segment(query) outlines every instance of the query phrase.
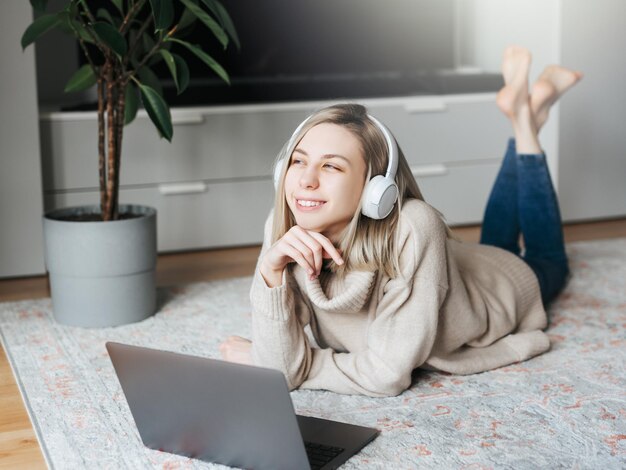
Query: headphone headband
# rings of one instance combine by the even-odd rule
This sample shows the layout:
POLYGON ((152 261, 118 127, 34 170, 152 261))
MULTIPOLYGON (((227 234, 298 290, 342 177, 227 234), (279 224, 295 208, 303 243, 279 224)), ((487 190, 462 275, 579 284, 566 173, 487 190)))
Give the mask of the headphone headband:
POLYGON ((398 162, 398 151, 397 144, 389 129, 376 118, 368 113, 368 118, 378 127, 383 134, 387 143, 388 151, 388 167, 385 176, 386 178, 390 178, 395 180, 395 176, 397 172, 398 162))

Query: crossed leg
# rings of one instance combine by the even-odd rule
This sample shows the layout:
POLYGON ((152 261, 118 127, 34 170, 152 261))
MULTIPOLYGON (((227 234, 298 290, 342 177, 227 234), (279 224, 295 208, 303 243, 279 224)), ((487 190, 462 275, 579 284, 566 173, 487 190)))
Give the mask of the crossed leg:
POLYGON ((559 207, 544 155, 539 142, 538 134, 548 118, 551 106, 583 76, 579 73, 559 66, 548 66, 532 87, 532 96, 528 91, 528 73, 531 61, 530 53, 524 48, 513 46, 504 51, 502 70, 505 85, 497 97, 497 105, 511 122, 515 138, 509 141, 503 162, 490 196, 485 213, 480 243, 498 246, 519 255, 520 249, 518 241, 521 231, 525 245, 524 259, 538 277, 545 304, 555 297, 564 285, 568 271, 562 232, 559 207))

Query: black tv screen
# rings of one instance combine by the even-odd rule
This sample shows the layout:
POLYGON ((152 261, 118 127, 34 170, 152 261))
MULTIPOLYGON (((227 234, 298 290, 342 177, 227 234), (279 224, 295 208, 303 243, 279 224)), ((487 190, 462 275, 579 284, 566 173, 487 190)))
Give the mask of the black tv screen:
POLYGON ((224 84, 218 76, 187 50, 179 46, 176 52, 187 59, 191 73, 190 88, 180 96, 176 95, 169 72, 163 64, 156 66, 155 71, 162 80, 168 102, 175 106, 235 103, 275 102, 396 96, 433 93, 424 83, 434 74, 444 69, 453 69, 455 65, 455 0, 221 0, 233 20, 241 45, 240 51, 232 43, 225 51, 206 27, 199 22, 186 40, 200 45, 226 69, 231 78, 231 86, 224 84))
POLYGON ((411 73, 422 70, 430 70, 454 67, 454 19, 453 0, 223 0, 224 4, 229 12, 239 34, 242 46, 241 52, 229 47, 225 55, 201 26, 193 34, 193 40, 210 44, 212 51, 222 59, 233 78, 308 77, 361 74, 411 73))
MULTIPOLYGON (((191 68, 192 90, 179 98, 179 104, 281 101, 399 95, 411 92, 411 82, 416 82, 416 76, 454 67, 454 0, 223 0, 240 37, 241 51, 232 45, 224 51, 201 24, 197 26, 188 41, 203 44, 209 52, 231 75, 232 86, 227 87, 197 59, 186 54, 191 68)), ((167 71, 162 68, 159 75, 167 79, 167 71)))

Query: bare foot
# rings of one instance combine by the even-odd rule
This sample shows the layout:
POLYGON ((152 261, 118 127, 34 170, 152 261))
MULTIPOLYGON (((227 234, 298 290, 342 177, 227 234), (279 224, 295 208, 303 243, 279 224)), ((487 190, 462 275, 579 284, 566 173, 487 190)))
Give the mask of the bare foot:
POLYGON ((538 131, 542 127, 548 117, 550 108, 560 97, 564 93, 582 78, 583 74, 557 65, 551 65, 546 67, 537 80, 533 85, 530 98, 531 108, 535 118, 535 122, 538 131))
POLYGON ((517 46, 510 46, 505 49, 503 56, 502 71, 505 85, 499 92, 496 98, 496 102, 501 111, 513 121, 517 121, 519 113, 523 112, 527 113, 529 109, 528 76, 531 60, 531 55, 527 49, 517 46))
POLYGON ((527 49, 517 46, 510 46, 505 49, 503 56, 502 71, 505 85, 499 92, 496 98, 496 102, 501 111, 510 119, 513 129, 516 142, 516 150, 518 154, 536 154, 541 153, 541 147, 538 140, 537 131, 530 103, 530 96, 528 90, 528 76, 531 60, 531 55, 527 49))

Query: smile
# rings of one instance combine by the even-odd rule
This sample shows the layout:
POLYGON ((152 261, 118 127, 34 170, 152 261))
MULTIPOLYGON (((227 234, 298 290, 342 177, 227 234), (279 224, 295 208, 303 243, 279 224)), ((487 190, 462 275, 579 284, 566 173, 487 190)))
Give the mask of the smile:
POLYGON ((296 199, 296 202, 299 207, 308 209, 317 208, 322 206, 326 203, 323 201, 306 200, 302 199, 296 199))

